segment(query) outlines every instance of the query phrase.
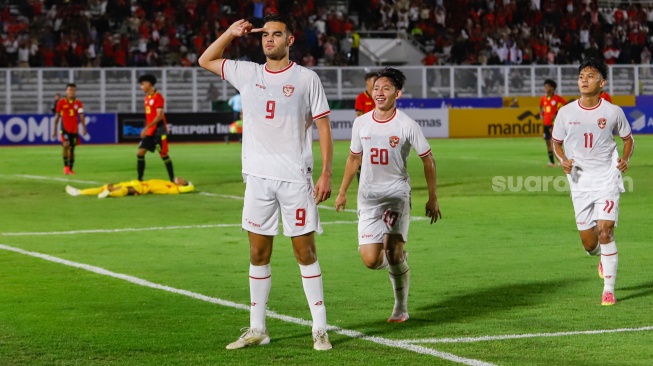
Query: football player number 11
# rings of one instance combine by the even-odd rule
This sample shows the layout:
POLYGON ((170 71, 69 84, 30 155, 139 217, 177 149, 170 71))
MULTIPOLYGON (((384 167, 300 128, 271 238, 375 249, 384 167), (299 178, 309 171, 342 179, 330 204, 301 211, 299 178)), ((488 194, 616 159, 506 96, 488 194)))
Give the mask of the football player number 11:
POLYGON ((584 133, 584 136, 585 148, 592 148, 593 146, 593 133, 584 133))

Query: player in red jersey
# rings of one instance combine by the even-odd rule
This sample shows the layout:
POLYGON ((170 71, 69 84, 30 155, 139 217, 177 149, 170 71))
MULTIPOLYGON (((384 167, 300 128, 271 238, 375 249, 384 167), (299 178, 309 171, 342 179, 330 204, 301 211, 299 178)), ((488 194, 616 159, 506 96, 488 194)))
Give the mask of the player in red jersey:
POLYGON ((547 148, 549 160, 548 166, 555 166, 552 141, 551 140, 551 134, 554 122, 559 109, 566 104, 565 100, 559 95, 554 93, 557 86, 556 82, 548 78, 544 83, 544 87, 547 95, 542 96, 540 103, 540 117, 543 122, 543 127, 544 137, 547 148))
MULTIPOLYGON (((377 72, 368 72, 365 76, 366 90, 359 94, 356 99, 355 104, 355 109, 357 117, 367 113, 375 109, 375 103, 372 97, 372 93, 377 76, 377 72)), ((359 165, 357 173, 357 179, 360 180, 361 171, 361 167, 359 165)))
POLYGON ((79 138, 78 131, 80 122, 82 126, 82 134, 86 136, 87 132, 84 117, 83 103, 76 99, 76 85, 72 83, 66 85, 66 98, 59 99, 55 108, 56 115, 54 120, 53 139, 57 137, 57 132, 59 132, 63 150, 64 170, 64 174, 74 174, 73 170, 74 158, 74 150, 79 138), (60 118, 62 121, 61 131, 57 131, 60 118))
POLYGON ((355 109, 357 117, 361 115, 369 112, 375 109, 375 105, 374 101, 371 95, 374 87, 374 83, 376 79, 376 72, 370 72, 365 75, 366 90, 359 94, 356 99, 355 104, 355 109))
POLYGON ((145 94, 144 103, 146 119, 145 126, 141 132, 141 140, 138 147, 137 154, 137 162, 138 180, 142 182, 145 168, 145 155, 147 151, 153 152, 157 150, 164 162, 169 175, 170 181, 174 181, 174 174, 172 161, 168 155, 167 126, 164 111, 164 97, 153 87, 156 83, 156 76, 149 74, 140 76, 139 81, 141 89, 145 94))
POLYGON ((606 91, 602 91, 601 95, 600 93, 600 98, 601 98, 611 103, 612 103, 612 99, 611 97, 606 91))

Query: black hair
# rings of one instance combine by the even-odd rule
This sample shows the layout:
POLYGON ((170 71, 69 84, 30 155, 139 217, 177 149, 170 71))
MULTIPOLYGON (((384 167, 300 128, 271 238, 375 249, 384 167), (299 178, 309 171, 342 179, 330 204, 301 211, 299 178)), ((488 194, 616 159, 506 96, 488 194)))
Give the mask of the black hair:
POLYGON ((287 32, 292 35, 294 32, 295 28, 295 24, 292 18, 289 17, 285 15, 277 14, 270 13, 264 17, 263 22, 264 24, 268 22, 277 22, 285 24, 287 32))
POLYGON ((549 85, 555 90, 557 87, 557 83, 551 79, 547 79, 544 81, 544 85, 549 85))
POLYGON ((156 84, 157 80, 155 76, 151 74, 144 74, 146 75, 141 75, 138 80, 139 83, 145 82, 149 82, 153 87, 156 84))
POLYGON ((377 80, 382 77, 386 77, 394 87, 398 90, 402 90, 406 77, 400 70, 393 68, 388 67, 376 73, 377 80))
POLYGON ((365 74, 365 79, 366 81, 370 79, 371 78, 376 78, 378 73, 379 72, 369 72, 365 74))
POLYGON ((66 88, 71 87, 76 88, 76 84, 72 83, 70 83, 66 85, 66 88))
POLYGON ((605 62, 599 59, 595 58, 591 58, 584 60, 580 65, 578 71, 579 69, 579 74, 584 69, 588 67, 592 68, 598 71, 601 75, 603 79, 607 79, 608 72, 608 68, 605 62))

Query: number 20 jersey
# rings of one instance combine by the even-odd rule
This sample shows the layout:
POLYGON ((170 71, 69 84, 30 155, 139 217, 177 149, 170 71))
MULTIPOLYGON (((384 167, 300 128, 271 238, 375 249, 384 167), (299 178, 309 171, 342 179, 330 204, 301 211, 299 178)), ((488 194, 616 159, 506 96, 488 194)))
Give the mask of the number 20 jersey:
POLYGON ((269 71, 265 65, 244 61, 222 60, 222 78, 228 81, 241 92, 243 118, 242 173, 246 175, 289 182, 304 183, 311 179, 313 167, 312 144, 312 131, 313 121, 326 116, 331 112, 320 80, 316 73, 291 61, 287 67, 278 71, 269 71))
POLYGON ((564 144, 564 151, 567 159, 574 159, 574 165, 581 168, 580 176, 577 182, 570 181, 571 191, 597 191, 616 186, 623 192, 623 183, 620 171, 617 168, 618 150, 613 135, 615 131, 621 138, 628 139, 631 135, 631 128, 622 109, 600 98, 597 107, 588 109, 580 105, 580 100, 571 103, 561 108, 557 116, 552 135, 553 141, 564 144))
POLYGON ((407 168, 407 160, 412 147, 420 157, 424 157, 431 153, 430 146, 418 124, 411 118, 401 111, 395 109, 394 113, 389 120, 380 120, 375 117, 375 110, 359 117, 354 121, 350 151, 353 155, 362 154, 361 175, 359 184, 358 205, 359 209, 375 207, 387 199, 403 197, 408 197, 410 190, 410 183, 407 168))

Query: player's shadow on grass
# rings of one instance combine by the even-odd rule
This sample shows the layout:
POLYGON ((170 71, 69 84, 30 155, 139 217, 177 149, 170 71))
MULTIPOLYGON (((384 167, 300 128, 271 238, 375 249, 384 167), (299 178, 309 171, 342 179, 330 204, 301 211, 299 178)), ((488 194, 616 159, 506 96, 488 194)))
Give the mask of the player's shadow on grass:
POLYGON ((625 293, 626 295, 617 297, 618 301, 624 301, 636 298, 649 296, 653 296, 653 281, 648 282, 640 284, 641 285, 632 286, 621 288, 617 288, 618 292, 625 293))
MULTIPOLYGON (((536 281, 521 283, 509 284, 487 288, 474 292, 447 297, 430 305, 413 308, 410 312, 410 319, 405 323, 398 326, 405 329, 416 328, 473 319, 482 319, 497 313, 505 313, 514 308, 524 308, 541 303, 564 287, 577 282, 572 280, 553 280, 551 281, 536 281)), ((345 328, 359 330, 368 335, 379 335, 396 332, 397 327, 386 323, 384 318, 377 321, 357 324, 346 325, 345 328)))

